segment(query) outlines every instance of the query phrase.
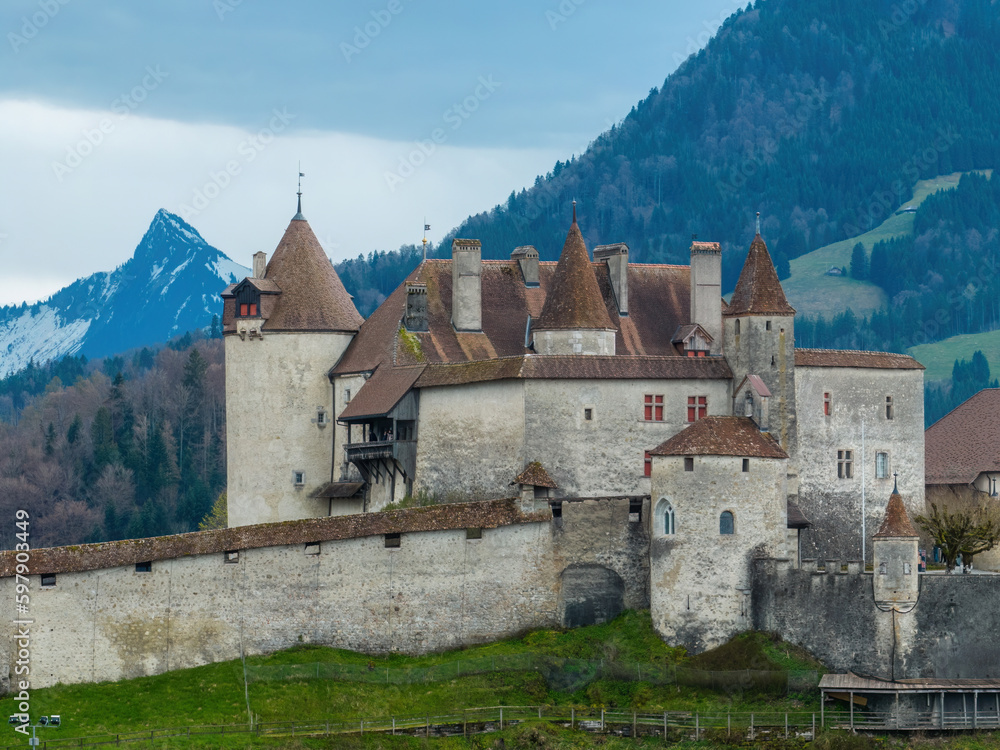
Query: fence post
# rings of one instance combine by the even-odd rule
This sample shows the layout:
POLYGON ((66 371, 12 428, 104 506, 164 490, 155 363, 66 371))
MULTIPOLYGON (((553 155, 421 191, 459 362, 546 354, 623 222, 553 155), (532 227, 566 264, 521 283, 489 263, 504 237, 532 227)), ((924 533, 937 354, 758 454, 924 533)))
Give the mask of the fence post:
POLYGON ((666 740, 667 736, 668 724, 667 712, 665 711, 663 715, 664 740, 666 740))
POLYGON ((542 717, 542 708, 540 705, 538 708, 538 718, 541 719, 542 717))
POLYGON ((363 719, 361 720, 360 721, 360 732, 361 736, 363 736, 364 728, 364 723, 363 719))
POLYGON ((785 715, 785 739, 789 738, 788 737, 788 714, 786 710, 785 715))
POLYGON ((605 710, 602 706, 601 713, 601 728, 602 734, 605 730, 605 710))
POLYGON ((429 738, 429 717, 425 717, 425 738, 429 738))
POLYGON ((467 723, 467 710, 463 709, 463 736, 466 737, 468 736, 467 723))
POLYGON ((571 707, 571 730, 575 729, 574 728, 575 720, 575 707, 571 707))
POLYGON ((754 737, 754 715, 755 714, 751 713, 750 726, 750 739, 752 740, 754 737))
POLYGON ((394 715, 392 718, 392 735, 395 736, 396 732, 396 721, 394 715))
POLYGON ((635 711, 633 713, 632 732, 632 736, 634 739, 637 735, 636 733, 637 727, 637 715, 635 711))
POLYGON ((696 742, 699 741, 700 733, 700 727, 699 714, 696 710, 695 720, 696 730, 696 736, 695 738, 696 742))
POLYGON ((503 708, 501 705, 500 710, 500 722, 499 720, 500 731, 504 730, 503 729, 503 708))
POLYGON ((812 728, 811 741, 815 741, 816 737, 815 720, 815 712, 813 712, 812 715, 812 728))
POLYGON ((730 736, 731 732, 731 712, 727 714, 727 737, 730 736))

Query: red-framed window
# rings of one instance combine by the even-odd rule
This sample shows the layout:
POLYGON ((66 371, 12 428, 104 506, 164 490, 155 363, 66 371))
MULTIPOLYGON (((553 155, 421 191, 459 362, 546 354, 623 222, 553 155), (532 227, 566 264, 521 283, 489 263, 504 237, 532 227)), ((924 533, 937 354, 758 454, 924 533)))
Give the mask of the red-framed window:
POLYGON ((257 317, 257 303, 240 303, 240 317, 257 317))
POLYGON ((687 422, 694 422, 707 416, 707 396, 689 396, 687 402, 687 422))
POLYGON ((644 477, 651 477, 651 455, 648 451, 644 453, 644 477))
POLYGON ((831 394, 828 392, 824 392, 823 411, 824 416, 830 416, 831 412, 831 394))
POLYGON ((664 421, 663 413, 664 395, 657 395, 648 394, 644 396, 644 421, 664 421))

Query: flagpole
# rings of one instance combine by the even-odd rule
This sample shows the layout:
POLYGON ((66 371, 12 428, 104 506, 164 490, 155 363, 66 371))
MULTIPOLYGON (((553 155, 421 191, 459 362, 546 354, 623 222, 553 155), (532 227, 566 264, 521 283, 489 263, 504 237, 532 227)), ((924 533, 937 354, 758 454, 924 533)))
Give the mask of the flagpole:
POLYGON ((862 490, 861 497, 862 515, 861 524, 862 532, 862 566, 866 565, 866 480, 866 469, 867 459, 865 451, 865 424, 862 420, 862 452, 861 457, 862 467, 862 490))

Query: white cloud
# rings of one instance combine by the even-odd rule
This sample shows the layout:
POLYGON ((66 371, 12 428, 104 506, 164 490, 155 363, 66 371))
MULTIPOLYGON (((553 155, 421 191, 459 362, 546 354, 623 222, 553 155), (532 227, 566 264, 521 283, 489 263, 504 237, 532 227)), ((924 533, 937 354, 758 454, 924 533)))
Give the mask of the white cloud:
MULTIPOLYGON (((0 244, 6 281, 0 284, 0 305, 44 296, 79 277, 100 270, 110 270, 128 259, 156 211, 162 207, 179 214, 184 206, 194 206, 196 191, 217 196, 189 220, 210 243, 246 265, 254 251, 272 252, 294 211, 297 162, 302 161, 304 212, 328 253, 338 259, 420 240, 425 216, 433 228, 430 239, 437 239, 470 214, 490 208, 568 155, 552 149, 462 148, 443 142, 406 180, 390 191, 385 178, 416 145, 338 133, 284 131, 262 148, 256 133, 229 126, 184 123, 143 117, 141 105, 126 116, 110 111, 68 109, 35 102, 0 100, 0 244), (239 168, 226 179, 227 164, 239 168), (225 183, 223 190, 205 186, 225 183)), ((273 111, 261 110, 260 129, 283 125, 273 111)))

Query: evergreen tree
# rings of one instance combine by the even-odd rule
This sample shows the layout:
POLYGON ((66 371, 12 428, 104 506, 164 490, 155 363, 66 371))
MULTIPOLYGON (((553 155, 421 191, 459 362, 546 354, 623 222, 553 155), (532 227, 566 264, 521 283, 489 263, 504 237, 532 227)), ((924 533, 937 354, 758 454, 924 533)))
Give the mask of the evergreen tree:
POLYGON ((850 276, 855 279, 860 280, 864 280, 868 278, 869 274, 867 254, 862 243, 858 242, 854 246, 852 251, 850 269, 850 276))

